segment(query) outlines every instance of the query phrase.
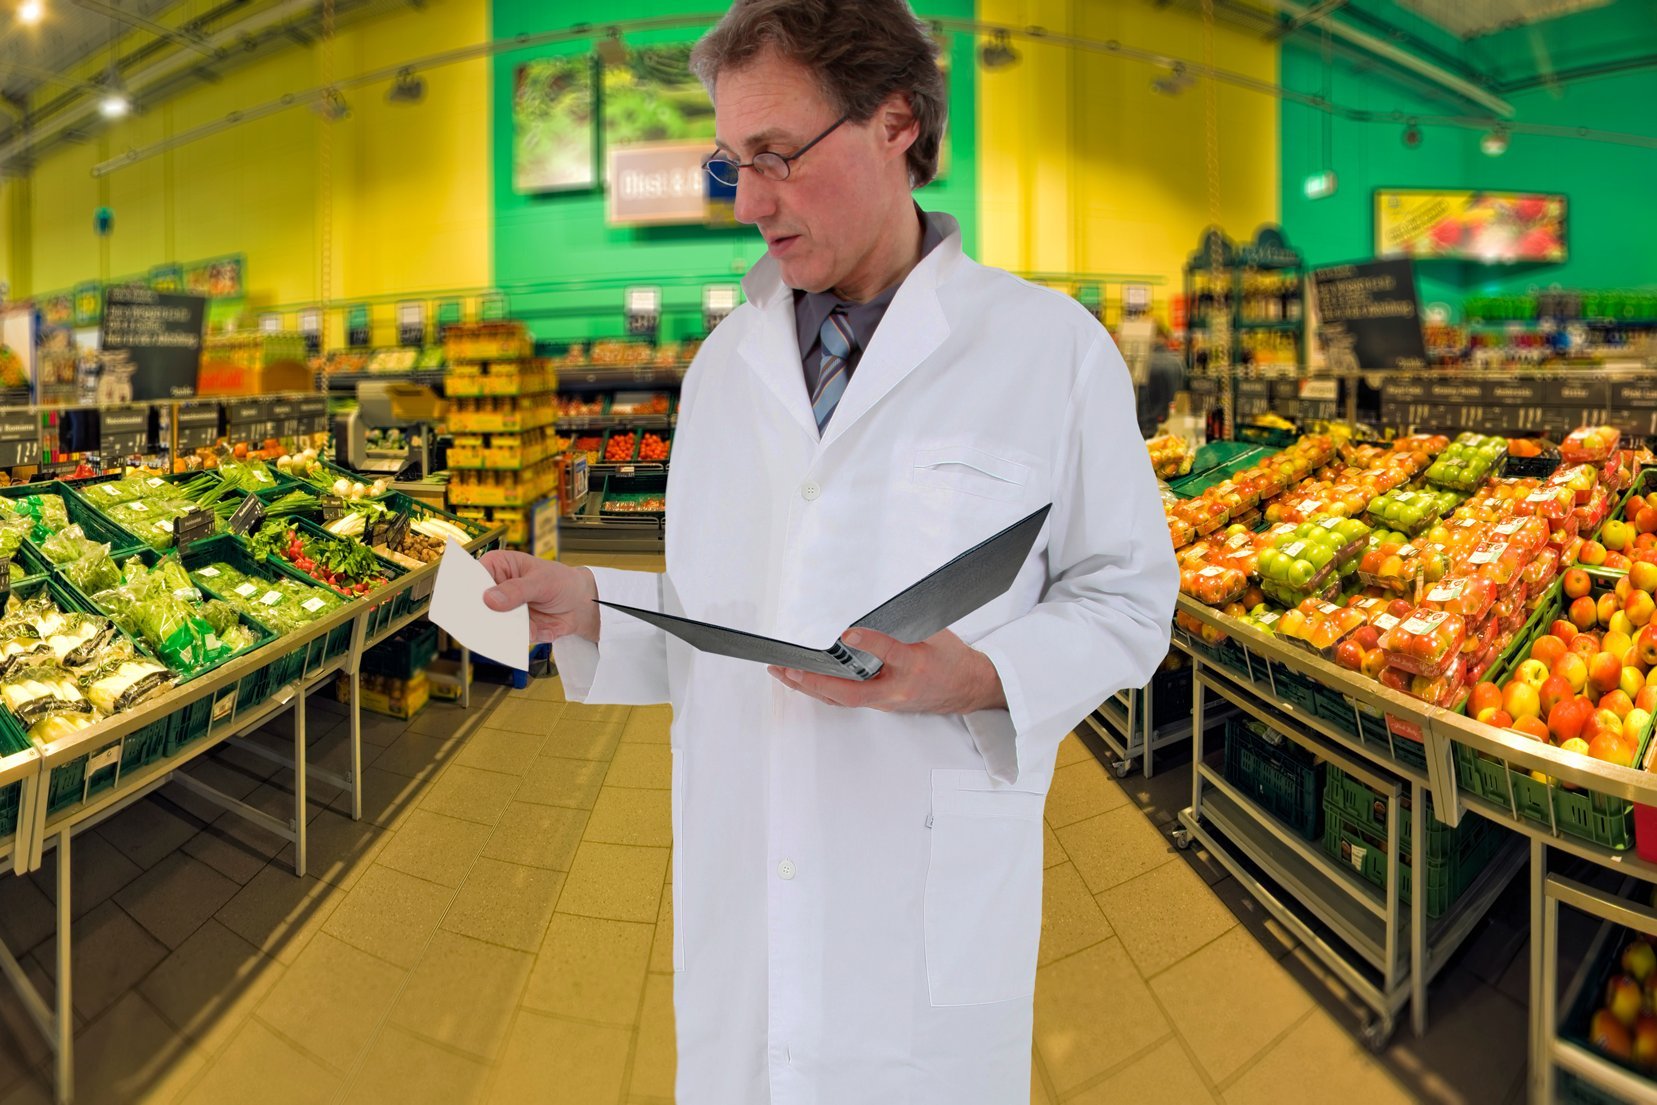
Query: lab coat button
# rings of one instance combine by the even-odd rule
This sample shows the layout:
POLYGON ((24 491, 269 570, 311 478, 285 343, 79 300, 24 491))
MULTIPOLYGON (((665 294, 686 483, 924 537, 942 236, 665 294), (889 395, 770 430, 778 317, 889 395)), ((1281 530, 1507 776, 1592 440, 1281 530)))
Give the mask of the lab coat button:
POLYGON ((820 485, 815 482, 808 481, 801 486, 800 491, 803 498, 808 501, 815 501, 820 497, 821 489, 820 485))
POLYGON ((779 877, 784 880, 791 880, 795 877, 796 869, 795 864, 791 861, 785 859, 780 862, 777 869, 779 877))

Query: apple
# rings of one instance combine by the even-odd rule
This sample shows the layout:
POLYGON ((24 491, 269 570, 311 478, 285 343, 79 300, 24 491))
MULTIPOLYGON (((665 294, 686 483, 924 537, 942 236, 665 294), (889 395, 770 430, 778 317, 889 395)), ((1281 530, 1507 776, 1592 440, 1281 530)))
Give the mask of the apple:
POLYGON ((1632 527, 1625 522, 1617 519, 1613 519, 1606 522, 1601 531, 1600 540, 1607 549, 1620 551, 1628 547, 1634 536, 1632 527))
POLYGON ((1379 680, 1386 688, 1408 694, 1412 674, 1389 664, 1380 671, 1379 680))
POLYGON ((1650 670, 1657 670, 1657 625, 1648 624, 1641 629, 1634 640, 1634 646, 1637 658, 1650 670))
POLYGON ((1618 715, 1608 710, 1596 709, 1585 724, 1582 734, 1583 738, 1591 742, 1602 733, 1610 733, 1620 741, 1621 737, 1622 721, 1618 715))
POLYGON ((1515 670, 1514 677, 1524 682, 1539 691, 1550 675, 1549 666, 1541 661, 1533 658, 1528 658, 1520 662, 1515 670))
POLYGON ((1384 649, 1378 647, 1367 650, 1360 665, 1360 672, 1371 679, 1379 679, 1380 673, 1388 665, 1388 656, 1384 649))
POLYGON ((1607 710, 1616 714, 1619 720, 1619 731, 1621 731, 1621 723, 1631 712, 1633 708, 1632 700, 1620 689, 1616 689, 1605 694, 1598 702, 1598 708, 1603 711, 1607 710))
POLYGON ((1657 714, 1657 686, 1648 682, 1640 688, 1634 698, 1635 708, 1657 714))
MULTIPOLYGON (((1580 738, 1582 732, 1593 712, 1592 706, 1584 699, 1572 698, 1559 703, 1548 713, 1548 727, 1553 736, 1562 746, 1570 740, 1580 738)), ((1586 754, 1586 741, 1583 750, 1586 754)))
POLYGON ((1589 594, 1592 584, 1591 578, 1581 569, 1573 568, 1566 571, 1563 577, 1563 589, 1565 594, 1572 599, 1580 598, 1589 594))
POLYGON ((1609 592, 1600 596, 1596 606, 1596 613, 1599 624, 1609 628, 1612 616, 1621 610, 1621 602, 1614 593, 1609 592))
POLYGON ((1623 666, 1619 657, 1607 652, 1601 652, 1594 657, 1588 666, 1589 674, 1589 685, 1593 688, 1595 695, 1603 695, 1617 688, 1620 684, 1623 666))
POLYGON ((1515 678, 1507 683, 1503 690, 1503 710, 1514 718, 1529 717, 1540 717, 1541 705, 1537 685, 1533 685, 1519 678, 1515 678))
POLYGON ((1528 717, 1524 717, 1516 719, 1510 730, 1546 744, 1550 739, 1550 732, 1547 726, 1540 718, 1528 717))
POLYGON ((1636 938, 1625 948, 1621 958, 1621 962, 1624 972, 1643 984, 1657 967, 1657 953, 1646 939, 1636 938))
POLYGON ((1628 1028, 1608 1009, 1600 1009, 1594 1015, 1590 1023, 1589 1040, 1594 1049, 1610 1057, 1625 1060, 1632 1059, 1632 1038, 1628 1028))
MULTIPOLYGON (((1470 693, 1467 711, 1476 718, 1482 710, 1499 708, 1502 698, 1501 689, 1494 683, 1483 682, 1474 685, 1470 693)), ((1656 687, 1653 693, 1657 693, 1656 687)))
POLYGON ((1618 687, 1632 702, 1644 687, 1645 683, 1645 673, 1639 668, 1625 665, 1621 674, 1618 687))
MULTIPOLYGON (((1631 566, 1627 577, 1633 589, 1650 594, 1657 591, 1657 564, 1647 560, 1636 560, 1631 566)), ((1648 548, 1657 543, 1657 536, 1653 536, 1653 541, 1644 547, 1648 548)))
POLYGON ((1341 666, 1353 671, 1360 670, 1363 660, 1363 649, 1356 641, 1349 637, 1339 642, 1334 653, 1335 662, 1341 666))
POLYGON ((1506 709, 1498 709, 1491 712, 1489 717, 1478 719, 1496 728, 1506 729, 1511 727, 1515 722, 1512 716, 1506 709))
POLYGON ((1623 612, 1635 628, 1642 627, 1649 623, 1657 612, 1657 599, 1644 590, 1634 589, 1625 601, 1623 612))
POLYGON ((1652 713, 1636 707, 1630 710, 1624 719, 1623 728, 1623 737, 1633 748, 1637 749, 1641 740, 1650 724, 1652 719, 1652 713))
POLYGON ((1641 1015, 1637 1020, 1634 1028, 1631 1053, 1634 1062, 1644 1070, 1650 1071, 1657 1067, 1657 1016, 1647 1013, 1641 1015))
POLYGON ((1630 583, 1625 574, 1624 576, 1616 581, 1613 590, 1620 600, 1626 601, 1628 595, 1631 589, 1630 583))
POLYGON ((1586 660, 1576 652, 1568 652, 1555 665, 1553 671, 1567 681, 1576 693, 1580 693, 1586 685, 1588 677, 1588 665, 1586 660))
POLYGON ((1619 609, 1612 613, 1606 625, 1608 632, 1618 634, 1631 639, 1637 629, 1625 609, 1619 609))
POLYGON ((1657 532, 1657 508, 1647 505, 1641 507, 1634 516, 1634 525, 1637 532, 1642 533, 1650 533, 1657 532))
POLYGON ((1549 675, 1539 689, 1539 696, 1543 717, 1550 717, 1556 705, 1575 697, 1575 690, 1564 677, 1557 675, 1549 675))
POLYGON ((1600 639, 1595 632, 1583 632, 1573 639, 1569 647, 1572 652, 1588 662, 1601 651, 1600 644, 1600 639))
POLYGON ((1565 751, 1587 756, 1589 752, 1589 746, 1588 742, 1579 737, 1574 737, 1560 742, 1560 748, 1565 751))
POLYGON ((1620 552, 1611 551, 1607 553, 1602 565, 1604 569, 1622 572, 1626 572, 1633 563, 1628 556, 1620 552))
POLYGON ((1618 975, 1613 977, 1608 985, 1605 1007, 1624 1027, 1632 1027, 1642 1010, 1643 998, 1638 981, 1627 975, 1618 975))
POLYGON ((1618 731, 1604 729, 1597 733, 1589 742, 1589 755, 1604 762, 1626 767, 1632 766, 1634 750, 1618 731))
POLYGON ((1550 634, 1545 634, 1538 637, 1533 643, 1529 652, 1529 656, 1547 665, 1550 671, 1567 652, 1566 642, 1550 634))
POLYGON ((1568 616, 1579 631, 1586 631, 1595 627, 1598 622, 1598 616, 1597 607, 1593 599, 1585 595, 1574 599, 1568 610, 1568 616))
POLYGON ((1624 657, 1633 647, 1633 638, 1627 634, 1616 632, 1607 632, 1601 642, 1601 652, 1616 657, 1620 663, 1625 663, 1624 657))
POLYGON ((1587 540, 1583 545, 1578 555, 1578 562, 1592 566, 1599 566, 1604 563, 1608 551, 1603 544, 1594 540, 1587 540))
POLYGON ((1548 634, 1561 640, 1568 646, 1577 634, 1577 627, 1569 620, 1561 618, 1552 622, 1548 629, 1548 634))

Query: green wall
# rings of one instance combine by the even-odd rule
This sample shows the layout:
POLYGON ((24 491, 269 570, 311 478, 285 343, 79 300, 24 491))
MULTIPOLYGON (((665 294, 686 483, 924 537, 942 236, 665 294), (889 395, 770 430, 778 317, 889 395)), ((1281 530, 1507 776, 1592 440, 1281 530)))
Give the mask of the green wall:
MULTIPOLYGON (((568 45, 505 53, 493 60, 491 96, 494 282, 509 294, 511 314, 528 320, 538 339, 564 341, 619 335, 622 331, 622 288, 630 282, 662 285, 665 339, 699 334, 702 284, 735 281, 763 254, 763 243, 754 228, 713 229, 702 227, 613 228, 606 225, 603 192, 521 196, 513 190, 512 90, 515 67, 531 58, 591 50, 588 41, 568 45), (571 284, 569 290, 534 290, 532 285, 571 284)), ((950 155, 948 177, 916 194, 922 208, 949 212, 961 220, 966 251, 976 251, 977 197, 974 42, 955 36, 950 51, 951 86, 950 155)), ((606 22, 705 13, 711 5, 670 0, 612 0, 608 3, 549 4, 535 0, 494 0, 491 16, 494 39, 558 30, 590 19, 601 31, 606 22)), ((972 17, 974 0, 934 0, 915 4, 922 16, 972 17)), ((695 40, 701 29, 626 36, 638 45, 695 40)))
MULTIPOLYGON (((1373 190, 1378 187, 1440 187, 1565 193, 1569 200, 1566 263, 1496 266, 1432 260, 1417 267, 1423 302, 1443 301, 1458 312, 1463 296, 1559 285, 1577 288, 1657 286, 1657 216, 1652 213, 1653 180, 1657 180, 1657 150, 1574 139, 1514 135, 1504 156, 1487 158, 1479 149, 1480 130, 1427 127, 1420 146, 1406 149, 1401 139, 1404 121, 1372 124, 1333 120, 1330 162, 1340 181, 1334 197, 1307 201, 1300 187, 1307 175, 1322 169, 1322 113, 1286 100, 1282 104, 1283 225, 1288 238, 1314 265, 1359 259, 1373 255, 1373 190)), ((1657 69, 1646 68, 1507 95, 1519 121, 1652 135, 1651 105, 1657 101, 1657 69)), ((1608 7, 1539 25, 1554 67, 1589 58, 1628 32, 1630 17, 1650 18, 1657 7, 1649 0, 1623 0, 1608 7)), ((1445 103, 1428 101, 1370 71, 1359 74, 1337 62, 1330 97, 1339 104, 1408 115, 1450 114, 1445 103)), ((1476 38, 1462 48, 1469 59, 1488 66, 1499 61, 1505 75, 1534 62, 1539 55, 1531 29, 1476 38)), ((1324 68, 1316 48, 1286 44, 1282 58, 1282 81, 1291 90, 1320 92, 1324 68)))

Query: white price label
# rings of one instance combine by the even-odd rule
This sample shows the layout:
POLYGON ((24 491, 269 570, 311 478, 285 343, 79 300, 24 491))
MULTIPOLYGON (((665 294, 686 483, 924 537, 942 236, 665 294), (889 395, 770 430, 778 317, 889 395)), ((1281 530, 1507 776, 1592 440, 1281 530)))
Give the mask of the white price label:
POLYGON ((274 606, 278 604, 283 600, 283 596, 281 592, 276 590, 269 590, 258 600, 263 604, 269 606, 274 606))
POLYGON ((198 570, 197 575, 209 578, 216 578, 221 574, 216 568, 209 566, 198 570))
POLYGON ((251 598, 258 590, 256 584, 249 582, 245 582, 234 589, 235 593, 239 596, 246 598, 251 598))
POLYGON ((326 604, 326 600, 320 597, 313 597, 306 600, 301 604, 303 609, 311 613, 315 613, 323 608, 326 604))
POLYGON ((130 513, 141 514, 148 513, 148 507, 143 501, 135 501, 127 505, 130 513))

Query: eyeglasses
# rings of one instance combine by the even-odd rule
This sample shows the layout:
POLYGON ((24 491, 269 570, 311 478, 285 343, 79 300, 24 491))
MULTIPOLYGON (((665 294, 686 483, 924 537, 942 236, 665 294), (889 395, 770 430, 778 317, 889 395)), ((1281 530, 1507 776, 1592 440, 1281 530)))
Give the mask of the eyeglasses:
POLYGON ((740 170, 747 167, 763 178, 775 181, 785 181, 790 175, 792 163, 801 157, 814 146, 851 118, 849 114, 841 117, 829 127, 792 154, 784 156, 768 150, 755 155, 752 161, 744 163, 716 154, 710 156, 704 163, 704 168, 714 180, 724 185, 734 187, 738 184, 740 170))

